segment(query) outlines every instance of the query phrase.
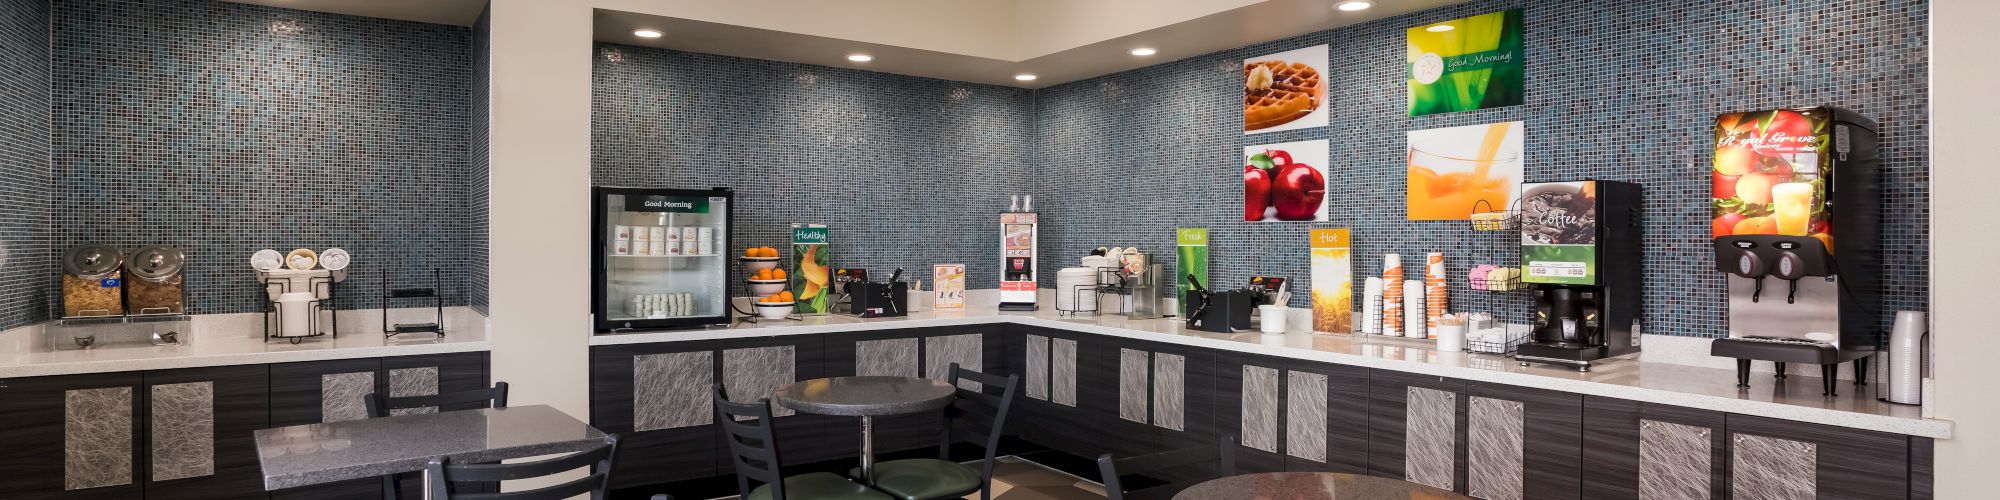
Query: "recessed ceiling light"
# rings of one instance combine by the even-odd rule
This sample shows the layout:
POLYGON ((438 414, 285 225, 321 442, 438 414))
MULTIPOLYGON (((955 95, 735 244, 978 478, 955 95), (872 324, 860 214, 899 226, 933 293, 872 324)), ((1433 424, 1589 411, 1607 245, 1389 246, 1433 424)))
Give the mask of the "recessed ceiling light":
POLYGON ((873 57, 869 55, 856 53, 858 54, 851 54, 847 56, 847 60, 854 62, 867 62, 872 61, 873 57))
POLYGON ((637 29, 632 32, 634 36, 645 38, 658 38, 663 36, 663 32, 652 29, 637 29))
POLYGON ((1022 73, 1024 74, 1018 74, 1014 76, 1014 79, 1020 81, 1031 81, 1036 80, 1037 76, 1033 74, 1022 73))
POLYGON ((1350 1, 1341 2, 1335 5, 1336 10, 1351 12, 1365 10, 1374 6, 1374 2, 1363 0, 1354 0, 1350 1))
POLYGON ((1136 56, 1149 56, 1157 53, 1156 49, 1145 47, 1141 47, 1139 48, 1135 48, 1129 51, 1130 54, 1136 56))
POLYGON ((1426 31, 1437 33, 1447 32, 1455 29, 1455 27, 1450 25, 1441 24, 1428 27, 1426 31))

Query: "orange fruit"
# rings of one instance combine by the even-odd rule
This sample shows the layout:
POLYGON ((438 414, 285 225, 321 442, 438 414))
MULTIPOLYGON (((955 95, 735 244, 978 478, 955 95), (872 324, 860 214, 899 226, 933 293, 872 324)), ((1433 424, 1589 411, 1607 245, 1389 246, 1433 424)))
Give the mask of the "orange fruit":
POLYGON ((775 269, 770 270, 771 279, 787 279, 787 273, 782 269, 777 269, 773 268, 775 269))
POLYGON ((763 257, 778 257, 778 252, 776 248, 770 247, 763 247, 762 254, 763 252, 763 257))
POLYGON ((1776 234, 1777 232, 1774 218, 1770 217, 1753 217, 1740 220, 1732 229, 1731 234, 1740 235, 1767 234, 1776 234))
POLYGON ((778 302, 788 302, 794 300, 793 294, 789 291, 783 291, 778 294, 779 299, 778 302))

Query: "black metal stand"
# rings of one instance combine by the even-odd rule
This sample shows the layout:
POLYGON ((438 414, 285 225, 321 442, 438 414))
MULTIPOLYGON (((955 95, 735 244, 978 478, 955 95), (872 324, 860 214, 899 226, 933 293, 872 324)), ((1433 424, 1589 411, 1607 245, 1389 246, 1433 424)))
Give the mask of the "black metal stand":
POLYGON ((387 272, 383 276, 383 294, 382 307, 383 329, 385 338, 393 338, 398 335, 410 333, 434 333, 437 338, 443 338, 442 318, 441 271, 434 268, 434 286, 429 288, 418 287, 393 289, 388 289, 387 272), (389 323, 390 306, 393 300, 402 299, 425 299, 432 299, 435 310, 435 321, 430 323, 394 324, 389 323))
MULTIPOLYGON (((282 324, 284 320, 283 312, 275 300, 266 300, 264 310, 264 335, 267 341, 274 339, 285 339, 295 346, 307 338, 325 336, 338 337, 337 310, 334 305, 337 294, 336 282, 330 273, 325 277, 309 277, 309 290, 317 296, 317 286, 322 283, 326 284, 327 292, 325 299, 316 298, 308 304, 308 312, 313 315, 308 321, 309 327, 313 333, 300 336, 282 336, 273 331, 273 323, 282 324), (321 313, 327 313, 329 329, 320 330, 318 318, 321 313)), ((267 276, 262 280, 264 292, 268 298, 273 286, 282 286, 279 295, 291 292, 291 277, 273 278, 267 276)))

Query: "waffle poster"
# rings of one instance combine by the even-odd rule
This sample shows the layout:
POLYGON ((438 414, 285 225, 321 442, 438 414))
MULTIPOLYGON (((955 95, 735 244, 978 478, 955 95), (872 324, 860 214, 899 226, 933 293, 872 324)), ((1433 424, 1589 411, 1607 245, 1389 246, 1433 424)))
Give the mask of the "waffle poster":
POLYGON ((1327 333, 1351 333, 1353 329, 1353 279, 1351 267, 1351 247, 1350 230, 1346 228, 1314 229, 1310 230, 1311 302, 1313 317, 1313 331, 1327 333))
POLYGON ((1329 45, 1319 45, 1244 60, 1244 87, 1246 91, 1244 102, 1244 131, 1248 134, 1328 126, 1329 119, 1326 100, 1329 45))
POLYGON ((1406 35, 1406 51, 1409 116, 1417 116, 1519 105, 1524 102, 1522 20, 1521 9, 1502 11, 1409 28, 1406 35))

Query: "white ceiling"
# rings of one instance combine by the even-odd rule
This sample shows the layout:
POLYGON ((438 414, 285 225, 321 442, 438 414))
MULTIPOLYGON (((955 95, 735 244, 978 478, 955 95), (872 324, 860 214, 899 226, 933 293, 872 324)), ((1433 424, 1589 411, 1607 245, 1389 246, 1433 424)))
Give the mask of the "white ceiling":
POLYGON ((462 26, 474 25, 488 0, 225 0, 233 2, 329 13, 462 26))
MULTIPOLYGON (((1358 12, 1338 12, 1331 7, 1340 0, 950 0, 534 0, 576 2, 596 7, 594 37, 598 41, 752 58, 856 68, 907 75, 1030 88, 1050 86, 1202 54, 1466 1, 1462 0, 1376 0, 1373 8, 1358 12), (630 35, 637 27, 664 30, 663 38, 643 39, 630 35), (1127 53, 1132 47, 1155 47, 1157 55, 1138 58, 1127 53), (854 63, 845 59, 852 52, 874 55, 872 63, 854 63), (1040 77, 1027 83, 1012 79, 1016 73, 1033 73, 1040 77)), ((487 0, 227 0, 287 8, 465 26, 475 23, 487 0)))

